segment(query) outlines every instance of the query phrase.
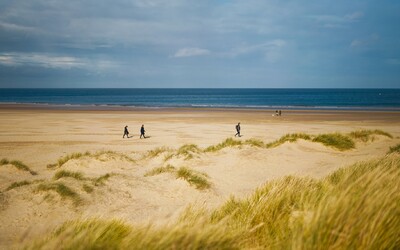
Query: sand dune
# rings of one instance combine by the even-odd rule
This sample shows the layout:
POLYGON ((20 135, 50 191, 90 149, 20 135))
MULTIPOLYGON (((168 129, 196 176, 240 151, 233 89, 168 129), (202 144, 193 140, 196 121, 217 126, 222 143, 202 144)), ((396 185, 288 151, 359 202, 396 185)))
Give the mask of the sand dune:
MULTIPOLYGON (((280 118, 265 116, 260 117, 260 112, 226 111, 145 111, 136 112, 108 111, 82 111, 14 110, 1 110, 0 133, 0 158, 22 161, 38 175, 18 169, 9 163, 0 167, 0 248, 7 248, 16 243, 38 237, 52 230, 67 220, 92 217, 119 218, 132 223, 159 223, 175 219, 190 204, 212 208, 221 205, 231 196, 244 197, 250 194, 254 189, 270 180, 287 175, 323 177, 334 170, 352 163, 385 155, 390 146, 400 143, 399 116, 396 121, 390 112, 388 122, 379 114, 379 120, 366 120, 361 123, 356 114, 350 119, 345 120, 340 116, 329 116, 329 121, 319 114, 309 114, 301 120, 296 113, 280 118), (303 140, 288 142, 273 148, 264 148, 247 145, 227 147, 215 152, 203 152, 206 147, 220 143, 234 134, 234 123, 241 117, 243 137, 235 139, 243 142, 253 137, 268 143, 288 133, 303 132, 313 135, 321 133, 339 132, 344 134, 361 129, 380 129, 391 134, 393 138, 376 134, 373 141, 364 142, 357 139, 355 149, 343 151, 315 142, 303 140), (211 186, 201 190, 183 178, 179 178, 177 172, 182 166, 204 177, 211 186), (190 152, 193 156, 179 155, 177 150, 184 144, 197 144, 199 151, 190 152), (61 166, 56 165, 59 159, 75 152, 83 154, 87 151, 91 153, 67 161, 61 166), (175 168, 168 172, 147 176, 150 170, 168 165, 175 168), (138 140, 138 130, 143 122, 151 138, 138 140), (122 129, 127 123, 134 138, 122 139, 122 129), (55 178, 59 172, 80 173, 74 177, 55 178), (14 183, 21 183, 19 187, 9 188, 14 183)), ((368 118, 361 112, 360 117, 368 118)))

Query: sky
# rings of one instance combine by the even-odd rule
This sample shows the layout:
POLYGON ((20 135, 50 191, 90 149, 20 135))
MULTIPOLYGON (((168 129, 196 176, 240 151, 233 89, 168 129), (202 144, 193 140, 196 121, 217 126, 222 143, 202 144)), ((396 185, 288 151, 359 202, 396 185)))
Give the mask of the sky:
POLYGON ((62 0, 0 0, 0 88, 183 88, 400 88, 400 1, 396 0, 302 0, 241 0, 111 0, 62 0))

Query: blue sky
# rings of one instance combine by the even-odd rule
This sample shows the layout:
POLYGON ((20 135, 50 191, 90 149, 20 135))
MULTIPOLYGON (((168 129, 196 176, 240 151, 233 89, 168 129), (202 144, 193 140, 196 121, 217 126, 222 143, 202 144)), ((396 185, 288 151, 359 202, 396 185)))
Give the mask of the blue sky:
POLYGON ((78 1, 18 0, 1 0, 0 5, 0 87, 229 87, 302 88, 400 88, 400 1, 344 0, 331 1, 323 0, 297 1, 283 0, 264 1, 190 0, 115 0, 111 1, 97 0, 78 1))

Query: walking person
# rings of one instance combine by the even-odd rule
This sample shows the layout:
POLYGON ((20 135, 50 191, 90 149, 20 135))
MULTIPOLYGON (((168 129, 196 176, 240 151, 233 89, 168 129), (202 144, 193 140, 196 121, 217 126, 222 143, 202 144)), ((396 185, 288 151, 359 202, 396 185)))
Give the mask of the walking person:
POLYGON ((237 133, 235 134, 235 138, 237 136, 241 137, 240 132, 240 128, 241 130, 240 126, 240 122, 236 125, 236 129, 237 133))
POLYGON ((128 127, 127 124, 124 129, 124 133, 123 137, 124 139, 126 135, 128 139, 129 138, 129 134, 128 127))
POLYGON ((140 136, 140 140, 142 137, 143 135, 143 138, 147 138, 145 136, 145 132, 144 125, 142 125, 140 131, 141 135, 140 136))

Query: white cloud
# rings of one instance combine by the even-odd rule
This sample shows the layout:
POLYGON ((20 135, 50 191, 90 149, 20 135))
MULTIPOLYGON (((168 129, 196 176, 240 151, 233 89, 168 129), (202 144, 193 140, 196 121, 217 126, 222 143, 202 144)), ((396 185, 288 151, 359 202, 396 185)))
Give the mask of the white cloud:
POLYGON ((368 37, 363 39, 355 39, 351 42, 350 46, 355 48, 358 47, 364 47, 372 45, 376 43, 379 39, 380 38, 379 35, 375 34, 373 34, 368 37))
POLYGON ((345 18, 347 18, 349 20, 357 20, 364 16, 364 13, 359 11, 357 12, 356 12, 346 15, 345 18))
POLYGON ((65 56, 55 55, 40 53, 4 53, 0 55, 0 64, 6 66, 12 66, 17 67, 30 66, 46 68, 59 69, 70 69, 74 68, 90 70, 101 70, 113 68, 117 67, 119 65, 114 62, 106 60, 92 60, 81 58, 69 56, 65 56))
POLYGON ((174 55, 174 57, 185 57, 200 56, 209 55, 210 53, 210 51, 206 49, 196 48, 185 48, 178 50, 174 55))

